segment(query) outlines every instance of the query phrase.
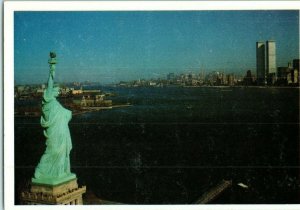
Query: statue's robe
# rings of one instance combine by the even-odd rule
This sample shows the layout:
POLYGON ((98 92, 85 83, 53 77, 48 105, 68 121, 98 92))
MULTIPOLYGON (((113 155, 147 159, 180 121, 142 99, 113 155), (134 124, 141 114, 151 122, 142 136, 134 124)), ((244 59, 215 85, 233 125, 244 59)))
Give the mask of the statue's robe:
POLYGON ((51 88, 45 91, 43 96, 42 109, 41 124, 44 129, 44 134, 46 138, 46 149, 35 171, 34 175, 35 179, 44 179, 59 178, 67 176, 70 174, 70 162, 69 155, 72 148, 72 144, 71 139, 68 123, 71 119, 72 115, 71 111, 67 110, 59 103, 53 95, 53 89, 51 88))

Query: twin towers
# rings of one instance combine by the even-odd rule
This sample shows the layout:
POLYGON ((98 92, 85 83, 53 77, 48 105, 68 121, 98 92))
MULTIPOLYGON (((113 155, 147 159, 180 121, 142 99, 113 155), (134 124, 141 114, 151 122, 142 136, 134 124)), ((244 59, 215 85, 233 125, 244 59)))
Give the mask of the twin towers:
POLYGON ((276 68, 277 70, 276 63, 276 44, 274 40, 269 40, 265 43, 261 41, 256 42, 256 60, 257 80, 257 84, 260 85, 266 85, 264 84, 273 85, 276 81, 276 68))

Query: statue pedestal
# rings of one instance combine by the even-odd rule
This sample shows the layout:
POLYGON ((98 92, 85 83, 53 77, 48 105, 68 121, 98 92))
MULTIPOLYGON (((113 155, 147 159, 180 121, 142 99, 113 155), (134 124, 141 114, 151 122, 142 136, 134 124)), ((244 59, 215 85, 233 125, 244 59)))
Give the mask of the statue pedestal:
POLYGON ((55 185, 59 185, 63 183, 70 181, 68 180, 76 179, 76 175, 72 173, 69 174, 63 177, 57 178, 43 178, 35 179, 37 178, 32 178, 32 183, 38 185, 42 184, 43 185, 49 185, 53 186, 55 185))
POLYGON ((77 180, 76 178, 60 184, 55 185, 51 185, 38 183, 32 183, 31 187, 30 192, 22 192, 21 195, 21 200, 22 204, 26 204, 37 205, 41 204, 48 205, 58 204, 63 205, 78 205, 83 204, 82 200, 82 196, 86 191, 86 186, 80 187, 78 187, 77 180))

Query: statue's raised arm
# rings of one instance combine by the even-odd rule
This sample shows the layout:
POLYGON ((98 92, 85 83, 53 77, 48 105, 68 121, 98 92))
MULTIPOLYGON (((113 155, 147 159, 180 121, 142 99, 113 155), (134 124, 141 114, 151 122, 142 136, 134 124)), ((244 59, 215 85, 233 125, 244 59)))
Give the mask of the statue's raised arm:
POLYGON ((44 93, 43 97, 43 101, 46 102, 50 101, 56 98, 59 94, 59 89, 58 87, 54 87, 55 68, 57 62, 56 57, 56 53, 52 52, 50 52, 50 58, 48 61, 50 69, 49 70, 49 75, 47 87, 46 91, 44 93))
POLYGON ((50 58, 48 62, 49 64, 50 69, 49 74, 48 84, 47 89, 49 90, 53 88, 54 79, 55 75, 55 65, 57 62, 56 57, 56 53, 54 52, 50 52, 50 58))

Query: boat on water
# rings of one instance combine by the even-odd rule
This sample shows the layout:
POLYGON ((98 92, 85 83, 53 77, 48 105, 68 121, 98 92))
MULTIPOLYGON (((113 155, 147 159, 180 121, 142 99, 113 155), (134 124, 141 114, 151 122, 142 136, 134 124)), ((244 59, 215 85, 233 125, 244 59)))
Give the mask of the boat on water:
POLYGON ((194 107, 192 105, 188 105, 187 104, 186 109, 192 109, 194 107))

